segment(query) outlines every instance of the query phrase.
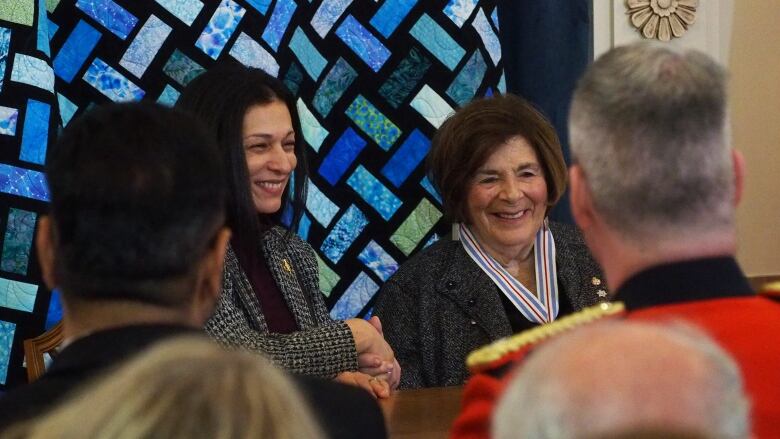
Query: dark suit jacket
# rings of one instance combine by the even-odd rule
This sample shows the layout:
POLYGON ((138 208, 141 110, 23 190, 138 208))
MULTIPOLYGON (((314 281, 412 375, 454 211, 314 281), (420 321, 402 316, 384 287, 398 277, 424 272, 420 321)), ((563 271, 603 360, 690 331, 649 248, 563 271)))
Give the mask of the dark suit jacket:
MULTIPOLYGON (((468 375, 464 360, 469 352, 483 345, 513 333, 497 287, 466 253, 459 241, 443 239, 435 243, 406 262, 381 288, 373 313, 382 319, 385 338, 394 350, 402 369, 401 387, 408 388, 456 385, 462 384, 468 375)), ((600 268, 591 256, 577 229, 572 225, 550 222, 556 248, 557 277, 561 302, 567 301, 570 309, 577 310, 604 300, 597 294, 605 285, 594 285, 593 277, 601 278, 600 268)))
MULTIPOLYGON (((38 381, 14 390, 0 398, 0 431, 15 422, 33 417, 53 407, 78 387, 158 341, 174 336, 189 334, 202 334, 202 332, 181 326, 145 325, 124 327, 98 332, 80 339, 67 346, 57 357, 47 372, 38 381)), ((360 389, 315 378, 294 376, 293 379, 312 406, 317 417, 329 437, 344 438, 386 437, 384 419, 378 405, 368 393, 360 389)))

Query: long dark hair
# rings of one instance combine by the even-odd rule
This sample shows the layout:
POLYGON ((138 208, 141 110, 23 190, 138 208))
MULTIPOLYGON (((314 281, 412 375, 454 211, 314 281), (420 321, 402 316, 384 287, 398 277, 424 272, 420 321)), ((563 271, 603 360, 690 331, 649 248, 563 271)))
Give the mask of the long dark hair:
POLYGON ((285 208, 289 203, 292 209, 292 217, 288 231, 288 237, 295 230, 302 215, 306 198, 307 177, 308 171, 298 114, 294 97, 281 81, 259 69, 250 68, 232 61, 228 61, 223 64, 217 65, 193 80, 186 86, 177 102, 176 107, 192 114, 204 123, 206 128, 215 136, 222 155, 228 185, 227 224, 233 231, 233 244, 239 254, 250 259, 250 264, 260 253, 260 236, 275 225, 279 225, 285 208), (284 102, 290 114, 296 137, 294 150, 297 160, 297 165, 292 174, 293 189, 291 197, 288 187, 282 199, 282 208, 274 214, 259 214, 256 210, 250 189, 249 176, 243 144, 243 119, 251 106, 268 104, 276 100, 284 102))

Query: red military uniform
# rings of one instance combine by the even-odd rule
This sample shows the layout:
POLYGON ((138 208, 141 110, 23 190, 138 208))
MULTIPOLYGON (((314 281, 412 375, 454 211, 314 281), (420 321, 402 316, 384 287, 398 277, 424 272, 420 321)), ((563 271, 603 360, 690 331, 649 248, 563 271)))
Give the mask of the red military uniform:
POLYGON ((665 265, 651 268, 632 277, 616 293, 616 298, 622 300, 626 311, 617 303, 588 319, 582 316, 595 310, 585 310, 571 316, 571 322, 561 320, 545 326, 499 341, 474 353, 469 359, 473 376, 467 383, 464 391, 462 411, 456 420, 451 433, 452 438, 489 438, 492 410, 516 370, 516 366, 530 349, 544 339, 604 315, 613 315, 633 319, 660 321, 684 321, 694 324, 712 336, 738 363, 743 374, 746 391, 751 400, 751 417, 754 436, 758 438, 780 438, 780 345, 775 338, 780 332, 780 285, 769 288, 757 297, 752 291, 740 269, 732 258, 713 258, 665 265))

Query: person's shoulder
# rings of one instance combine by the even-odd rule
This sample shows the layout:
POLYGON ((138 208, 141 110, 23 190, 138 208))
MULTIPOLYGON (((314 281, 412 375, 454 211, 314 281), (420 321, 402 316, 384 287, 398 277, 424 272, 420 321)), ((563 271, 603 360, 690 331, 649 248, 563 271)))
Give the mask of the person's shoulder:
POLYGON ((393 282, 401 282, 411 279, 418 279, 421 277, 437 276, 438 272, 447 267, 454 256, 462 248, 459 241, 450 239, 449 237, 444 237, 427 247, 412 255, 408 260, 403 263, 389 280, 393 282))
POLYGON ((299 375, 293 378, 329 437, 348 438, 355 438, 370 437, 383 438, 387 436, 384 420, 381 410, 376 400, 363 389, 319 378, 299 375))
POLYGON ((54 378, 44 375, 38 381, 18 387, 0 396, 0 431, 17 422, 23 421, 44 412, 62 399, 72 388, 76 386, 75 382, 56 377, 54 378))
POLYGON ((466 359, 467 366, 472 374, 485 373, 502 370, 520 360, 533 348, 540 343, 553 337, 570 331, 589 323, 609 317, 624 314, 625 308, 621 302, 605 302, 581 310, 554 321, 493 342, 472 352, 466 359))
POLYGON ((580 245, 584 246, 586 245, 582 236, 581 232, 577 226, 572 224, 554 221, 549 221, 548 224, 551 231, 556 242, 556 245, 562 244, 575 245, 580 245))

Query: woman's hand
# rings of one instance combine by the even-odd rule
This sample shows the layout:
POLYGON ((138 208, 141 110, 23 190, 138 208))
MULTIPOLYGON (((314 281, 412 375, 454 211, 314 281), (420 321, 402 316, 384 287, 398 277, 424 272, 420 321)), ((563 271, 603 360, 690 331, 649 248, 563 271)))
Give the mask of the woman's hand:
MULTIPOLYGON (((396 390, 400 382, 401 368, 396 358, 391 361, 384 361, 377 355, 369 353, 365 353, 358 356, 359 371, 378 378, 387 380, 391 390, 396 390)), ((374 316, 367 321, 377 330, 379 334, 383 335, 382 324, 378 317, 374 316)))
POLYGON ((355 343, 358 356, 365 354, 372 354, 380 358, 382 362, 392 363, 395 358, 392 348, 386 342, 381 332, 381 323, 379 324, 380 328, 379 330, 371 323, 365 320, 357 318, 353 318, 345 321, 352 333, 355 343))
POLYGON ((378 378, 359 372, 342 372, 336 376, 335 381, 340 382, 344 384, 356 386, 364 389, 370 393, 376 398, 386 398, 390 396, 390 385, 386 380, 378 378))

